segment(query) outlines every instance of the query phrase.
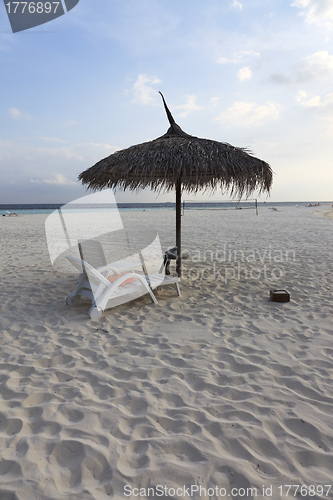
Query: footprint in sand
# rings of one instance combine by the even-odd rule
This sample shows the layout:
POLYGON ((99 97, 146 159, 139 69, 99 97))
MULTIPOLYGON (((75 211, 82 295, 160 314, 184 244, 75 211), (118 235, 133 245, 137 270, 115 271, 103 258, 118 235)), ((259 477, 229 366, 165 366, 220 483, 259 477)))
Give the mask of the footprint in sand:
POLYGON ((83 443, 77 440, 63 440, 55 446, 48 459, 49 464, 52 468, 53 475, 56 486, 60 492, 73 492, 72 488, 77 488, 79 492, 82 484, 88 484, 93 488, 100 487, 101 477, 104 482, 109 482, 114 475, 106 457, 92 446, 83 443))
POLYGON ((9 436, 14 436, 12 435, 17 434, 21 431, 23 424, 22 419, 10 418, 7 419, 5 415, 4 414, 0 414, 0 433, 5 433, 9 436))
POLYGON ((147 454, 149 447, 148 441, 143 440, 141 441, 135 441, 130 443, 126 448, 124 453, 122 454, 117 463, 118 469, 120 473, 128 477, 133 477, 141 474, 143 470, 147 468, 150 464, 150 460, 147 454))

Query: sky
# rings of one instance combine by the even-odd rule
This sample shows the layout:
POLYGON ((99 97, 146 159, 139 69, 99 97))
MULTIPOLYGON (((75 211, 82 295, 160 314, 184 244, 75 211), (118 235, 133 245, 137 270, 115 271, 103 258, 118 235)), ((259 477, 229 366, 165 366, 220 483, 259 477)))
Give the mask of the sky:
MULTIPOLYGON (((249 148, 253 154, 269 163, 275 173, 270 198, 262 194, 259 201, 331 201, 333 197, 333 0, 98 0, 80 0, 77 6, 62 16, 41 26, 12 34, 4 3, 0 5, 0 85, 2 98, 0 104, 0 203, 67 203, 87 194, 85 188, 76 180, 79 173, 115 151, 162 136, 169 126, 158 90, 162 92, 177 123, 189 134, 249 148)), ((175 201, 174 192, 158 194, 147 190, 137 193, 116 191, 117 202, 156 202, 175 201)), ((230 200, 230 194, 217 191, 182 196, 185 200, 208 201, 230 200)))

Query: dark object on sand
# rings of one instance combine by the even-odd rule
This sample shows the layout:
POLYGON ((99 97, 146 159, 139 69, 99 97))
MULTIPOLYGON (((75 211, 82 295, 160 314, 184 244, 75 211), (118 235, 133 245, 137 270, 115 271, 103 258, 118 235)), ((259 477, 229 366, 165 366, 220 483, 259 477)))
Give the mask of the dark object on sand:
POLYGON ((165 252, 163 267, 165 267, 165 273, 166 275, 170 275, 170 270, 169 268, 171 259, 172 260, 177 260, 178 253, 178 249, 177 247, 173 247, 165 252))
POLYGON ((231 191, 231 195, 240 199, 243 195, 248 197, 250 193, 256 190, 269 193, 272 184, 273 174, 272 170, 268 163, 255 157, 246 149, 233 146, 229 144, 192 136, 184 132, 176 123, 161 93, 165 109, 170 125, 166 134, 154 140, 118 151, 97 163, 80 174, 78 178, 87 188, 93 191, 101 190, 106 188, 138 191, 147 187, 155 191, 176 191, 176 245, 178 250, 177 269, 178 276, 181 277, 181 200, 182 192, 196 193, 201 189, 214 191, 218 187, 224 192, 231 191))
POLYGON ((277 302, 283 303, 284 302, 289 302, 290 300, 290 294, 285 290, 270 290, 270 297, 272 301, 277 302))

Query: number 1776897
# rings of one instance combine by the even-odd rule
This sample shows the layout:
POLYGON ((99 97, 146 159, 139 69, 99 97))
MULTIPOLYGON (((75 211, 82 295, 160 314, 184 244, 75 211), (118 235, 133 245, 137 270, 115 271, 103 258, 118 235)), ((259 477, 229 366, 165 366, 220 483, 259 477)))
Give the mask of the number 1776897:
POLYGON ((44 13, 48 14, 51 13, 55 14, 61 2, 44 2, 46 3, 40 2, 7 2, 6 6, 8 14, 33 14, 35 13, 40 14, 44 13))

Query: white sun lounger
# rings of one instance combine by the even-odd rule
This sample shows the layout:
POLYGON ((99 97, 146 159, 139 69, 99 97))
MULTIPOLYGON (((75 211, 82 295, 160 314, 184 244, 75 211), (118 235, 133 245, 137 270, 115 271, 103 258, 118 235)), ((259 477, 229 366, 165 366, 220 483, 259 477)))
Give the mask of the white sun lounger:
POLYGON ((178 295, 180 296, 179 282, 179 278, 172 276, 166 276, 162 273, 148 274, 144 267, 144 274, 140 274, 132 271, 140 265, 137 260, 128 260, 126 259, 109 264, 105 264, 106 261, 102 246, 98 241, 90 240, 86 240, 79 243, 79 247, 81 259, 70 255, 66 256, 67 260, 76 267, 80 274, 75 290, 66 299, 67 305, 73 305, 79 301, 80 296, 84 296, 89 297, 92 301, 92 306, 88 313, 91 319, 99 319, 106 309, 131 301, 147 293, 148 292, 154 303, 158 303, 152 290, 165 285, 176 285, 178 295), (117 275, 121 273, 126 273, 111 284, 107 279, 110 274, 117 275), (135 278, 134 282, 122 284, 130 278, 135 278))
POLYGON ((85 296, 91 299, 92 305, 88 314, 91 319, 98 320, 102 315, 106 309, 120 305, 133 300, 148 293, 154 303, 158 303, 145 278, 141 275, 132 272, 128 272, 120 276, 112 283, 103 274, 109 271, 118 271, 113 267, 105 268, 101 271, 94 268, 88 263, 76 257, 70 256, 66 256, 69 262, 82 271, 79 278, 77 285, 73 293, 66 298, 66 304, 72 305, 78 302, 80 296, 85 296), (135 282, 124 284, 126 280, 134 278, 135 282))
POLYGON ((82 240, 78 244, 81 259, 73 256, 66 256, 67 260, 73 264, 80 272, 78 283, 73 293, 66 298, 66 304, 71 305, 78 302, 80 296, 85 296, 91 299, 92 306, 88 313, 91 319, 99 319, 106 309, 128 302, 148 293, 151 297, 153 302, 157 304, 157 300, 149 287, 145 278, 134 272, 135 268, 141 265, 140 260, 133 260, 126 259, 115 262, 111 264, 107 264, 102 246, 99 241, 91 240, 82 240), (109 275, 114 277, 113 283, 108 280, 109 275), (126 283, 129 279, 132 283, 126 283))

